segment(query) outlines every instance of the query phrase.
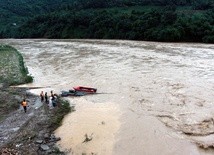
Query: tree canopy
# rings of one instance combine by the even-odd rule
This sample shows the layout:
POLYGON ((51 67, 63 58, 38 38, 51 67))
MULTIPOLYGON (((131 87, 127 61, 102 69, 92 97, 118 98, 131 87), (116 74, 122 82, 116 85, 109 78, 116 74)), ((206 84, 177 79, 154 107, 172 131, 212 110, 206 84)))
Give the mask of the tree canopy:
POLYGON ((214 0, 130 0, 51 0, 22 0, 18 1, 12 0, 5 2, 1 2, 3 13, 0 17, 3 21, 0 25, 0 38, 80 38, 113 39, 125 39, 142 40, 180 42, 178 41, 201 42, 214 43, 214 0), (5 18, 10 16, 12 18, 5 18))

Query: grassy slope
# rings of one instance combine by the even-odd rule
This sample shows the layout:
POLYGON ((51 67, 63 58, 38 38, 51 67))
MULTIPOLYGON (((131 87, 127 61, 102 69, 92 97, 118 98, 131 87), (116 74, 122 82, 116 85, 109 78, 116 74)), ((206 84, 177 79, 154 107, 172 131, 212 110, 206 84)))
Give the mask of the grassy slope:
POLYGON ((32 82, 32 77, 31 77, 27 75, 28 73, 27 69, 24 65, 23 58, 19 52, 15 49, 12 47, 4 45, 0 45, 0 83, 6 83, 10 85, 16 84, 20 84, 28 82, 32 82))
POLYGON ((0 45, 0 121, 4 116, 4 115, 9 113, 14 110, 18 108, 21 100, 23 96, 23 90, 19 90, 14 88, 11 88, 7 87, 8 85, 25 83, 33 81, 32 77, 27 75, 27 69, 24 65, 23 58, 19 52, 15 49, 12 47, 4 45, 0 45))

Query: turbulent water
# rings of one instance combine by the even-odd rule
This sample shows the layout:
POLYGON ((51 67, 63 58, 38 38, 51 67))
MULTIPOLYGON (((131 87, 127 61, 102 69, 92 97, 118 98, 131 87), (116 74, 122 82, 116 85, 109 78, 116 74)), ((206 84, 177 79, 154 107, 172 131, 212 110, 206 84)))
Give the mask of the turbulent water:
MULTIPOLYGON (((86 154, 113 155, 190 155, 213 154, 212 149, 202 149, 197 146, 208 147, 213 147, 214 143, 214 104, 213 100, 214 92, 214 45, 205 44, 163 43, 108 40, 14 40, 0 40, 0 43, 5 43, 13 46, 19 50, 23 55, 29 71, 34 77, 34 83, 27 86, 44 87, 48 87, 42 90, 47 91, 54 90, 57 94, 62 90, 68 90, 75 86, 79 85, 97 87, 99 94, 80 97, 73 97, 67 98, 71 104, 75 106, 76 111, 67 115, 64 120, 62 126, 56 130, 55 134, 63 139, 58 144, 61 149, 69 154, 81 155, 86 154), (84 142, 87 134, 90 141, 84 142)), ((41 89, 31 91, 38 94, 41 89)))

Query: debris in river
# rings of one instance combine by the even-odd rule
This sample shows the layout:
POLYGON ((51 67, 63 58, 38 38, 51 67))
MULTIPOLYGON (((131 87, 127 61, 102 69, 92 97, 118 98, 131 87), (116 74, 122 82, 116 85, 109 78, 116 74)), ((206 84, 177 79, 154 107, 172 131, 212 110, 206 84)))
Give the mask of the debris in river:
POLYGON ((211 148, 214 149, 214 143, 208 144, 209 143, 197 142, 196 143, 200 148, 207 149, 211 148))
POLYGON ((85 136, 85 140, 81 143, 85 143, 90 141, 94 138, 92 138, 93 132, 90 137, 90 139, 86 133, 85 136))

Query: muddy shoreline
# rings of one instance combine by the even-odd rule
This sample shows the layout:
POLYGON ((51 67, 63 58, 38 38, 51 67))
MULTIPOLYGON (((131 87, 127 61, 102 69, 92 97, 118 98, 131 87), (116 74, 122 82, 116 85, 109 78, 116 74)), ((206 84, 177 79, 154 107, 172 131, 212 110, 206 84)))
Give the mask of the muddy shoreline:
MULTIPOLYGON (((19 99, 22 99, 23 95, 25 97, 29 105, 27 109, 27 113, 26 114, 20 105, 20 108, 6 115, 0 124, 0 129, 1 127, 0 134, 1 132, 0 141, 0 153, 3 155, 13 154, 18 155, 23 155, 36 154, 40 155, 51 154, 59 154, 63 155, 64 153, 59 150, 56 145, 56 142, 61 140, 61 138, 54 135, 54 130, 60 125, 55 120, 59 119, 62 120, 62 115, 59 116, 59 112, 62 107, 62 102, 61 98, 58 103, 58 107, 54 108, 55 109, 50 109, 46 103, 41 103, 40 97, 33 94, 29 92, 29 89, 23 88, 13 88, 13 90, 19 94, 19 99)), ((69 111, 65 112, 67 113, 62 113, 64 117, 69 111)), ((20 103, 20 101, 17 101, 17 104, 20 103)))

